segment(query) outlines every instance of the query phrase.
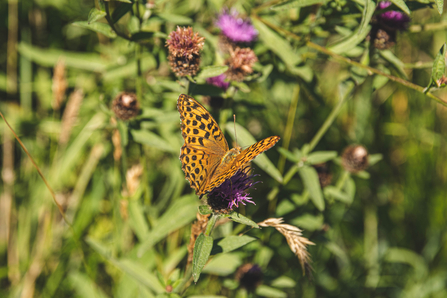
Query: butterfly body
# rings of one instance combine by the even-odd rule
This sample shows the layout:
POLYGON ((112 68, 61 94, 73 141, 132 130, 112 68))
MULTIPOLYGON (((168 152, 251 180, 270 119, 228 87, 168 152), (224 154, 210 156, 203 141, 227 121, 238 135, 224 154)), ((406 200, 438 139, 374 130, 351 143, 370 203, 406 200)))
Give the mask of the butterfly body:
POLYGON ((180 114, 182 135, 185 142, 180 151, 180 158, 185 177, 190 183, 191 187, 195 189, 197 195, 201 196, 206 193, 221 185, 225 180, 230 178, 248 162, 255 158, 259 154, 273 147, 280 138, 276 136, 273 136, 260 141, 243 150, 239 147, 235 147, 230 150, 224 136, 217 123, 208 111, 192 97, 183 94, 178 97, 177 107, 180 114))

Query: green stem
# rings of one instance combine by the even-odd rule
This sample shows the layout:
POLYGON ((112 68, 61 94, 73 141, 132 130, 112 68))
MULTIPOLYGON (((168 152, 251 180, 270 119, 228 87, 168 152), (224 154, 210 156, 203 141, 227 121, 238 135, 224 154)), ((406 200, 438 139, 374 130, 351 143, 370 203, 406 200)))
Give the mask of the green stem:
POLYGON ((332 124, 333 122, 340 112, 343 105, 346 100, 350 94, 350 91, 354 88, 354 84, 351 84, 349 87, 350 90, 347 90, 346 95, 341 98, 323 124, 319 130, 311 141, 309 145, 306 149, 303 149, 303 154, 306 155, 312 151, 332 124))
MULTIPOLYGON (((296 85, 293 95, 289 110, 286 127, 284 131, 283 143, 282 148, 288 150, 290 144, 291 136, 293 131, 293 127, 296 113, 298 101, 299 101, 300 86, 296 85)), ((283 175, 286 158, 284 155, 280 155, 280 158, 278 162, 278 169, 281 174, 283 175)))
POLYGON ((210 236, 218 219, 219 219, 221 215, 216 213, 213 213, 210 218, 206 227, 205 232, 205 236, 210 236))
POLYGON ((143 98, 142 84, 143 80, 142 71, 142 58, 141 60, 142 54, 142 48, 140 44, 136 43, 136 50, 135 48, 136 54, 137 71, 136 86, 136 93, 137 97, 141 102, 143 98))

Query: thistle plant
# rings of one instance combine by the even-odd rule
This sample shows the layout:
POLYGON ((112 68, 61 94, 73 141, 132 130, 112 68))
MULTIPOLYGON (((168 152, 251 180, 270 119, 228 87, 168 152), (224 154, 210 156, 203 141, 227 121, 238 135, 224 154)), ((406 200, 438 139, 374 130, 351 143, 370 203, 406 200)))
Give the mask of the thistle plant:
POLYGON ((3 38, 4 58, 0 68, 0 257, 0 297, 337 297, 341 295, 393 297, 447 297, 446 251, 446 130, 445 17, 443 1, 337 1, 316 3, 312 1, 234 1, 225 6, 219 1, 128 1, 70 2, 66 5, 24 5, 8 0, 0 14, 5 23, 3 38), (182 124, 176 110, 179 94, 196 99, 184 107, 182 124), (231 172, 216 185, 214 177, 231 172), (187 177, 182 170, 182 162, 188 159, 187 177), (277 143, 261 154, 268 141, 277 143), (188 143, 178 158, 186 136, 188 143), (200 186, 214 185, 204 191, 200 186))

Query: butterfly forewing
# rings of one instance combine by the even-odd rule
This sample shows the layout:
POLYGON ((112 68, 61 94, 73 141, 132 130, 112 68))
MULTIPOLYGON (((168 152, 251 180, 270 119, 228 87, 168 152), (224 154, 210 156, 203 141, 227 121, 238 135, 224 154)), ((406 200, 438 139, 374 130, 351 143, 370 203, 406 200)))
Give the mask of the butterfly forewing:
POLYGON ((180 114, 182 125, 181 124, 182 133, 185 143, 181 148, 180 159, 182 163, 182 168, 185 173, 185 177, 190 183, 191 187, 195 189, 197 194, 200 195, 204 193, 203 189, 207 180, 210 178, 220 163, 224 155, 228 150, 228 145, 218 125, 209 112, 199 103, 195 99, 183 94, 179 96, 177 106, 180 114))
POLYGON ((272 136, 258 142, 243 150, 235 159, 227 171, 216 177, 213 177, 213 179, 206 187, 203 191, 210 191, 215 188, 219 186, 226 180, 230 178, 240 169, 247 163, 254 159, 258 155, 271 148, 281 139, 277 136, 272 136))
POLYGON ((224 136, 217 123, 208 111, 199 103, 195 99, 183 94, 179 96, 177 104, 182 123, 182 135, 185 140, 185 144, 206 147, 213 146, 213 149, 221 150, 223 155, 229 148, 224 136))

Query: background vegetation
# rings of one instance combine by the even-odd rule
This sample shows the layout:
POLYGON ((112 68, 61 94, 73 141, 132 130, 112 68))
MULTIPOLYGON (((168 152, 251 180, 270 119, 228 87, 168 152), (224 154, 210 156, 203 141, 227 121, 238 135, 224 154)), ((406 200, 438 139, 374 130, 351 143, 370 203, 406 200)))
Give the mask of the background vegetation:
POLYGON ((447 297, 447 275, 447 108, 446 94, 441 87, 424 91, 424 86, 442 84, 447 23, 441 2, 395 0, 392 9, 411 14, 410 27, 397 33, 394 47, 378 51, 366 37, 374 21, 375 1, 210 1, 121 1, 11 0, 0 2, 0 109, 25 145, 55 193, 59 209, 42 179, 4 122, 0 122, 2 173, 0 208, 0 297, 171 297, 200 295, 283 297, 447 297), (245 146, 274 134, 283 139, 253 166, 260 182, 250 194, 255 202, 236 210, 258 223, 270 217, 283 217, 286 223, 301 227, 305 236, 316 244, 308 248, 313 262, 313 277, 304 276, 299 262, 282 235, 271 228, 255 229, 230 221, 215 228, 213 239, 244 233, 258 239, 231 252, 214 254, 195 285, 186 269, 190 231, 200 202, 185 179, 178 156, 182 141, 176 104, 180 93, 189 93, 202 103, 216 96, 225 98, 221 107, 208 106, 231 142, 234 136, 232 113, 236 114, 238 143, 245 146), (260 35, 250 46, 258 57, 253 74, 225 91, 206 84, 206 66, 223 66, 215 20, 223 8, 234 8, 243 16, 249 17, 260 35), (178 26, 190 26, 205 39, 199 75, 189 80, 177 77, 170 70, 165 38, 178 26), (345 171, 339 161, 344 148, 351 144, 362 144, 370 153, 370 167, 356 174, 345 171), (141 110, 136 118, 128 121, 117 120, 111 108, 113 99, 122 91, 136 92, 141 110), (243 289, 235 273, 245 263, 257 264, 262 270, 262 284, 252 293, 243 289), (321 190, 313 165, 327 161, 332 183, 321 190))

